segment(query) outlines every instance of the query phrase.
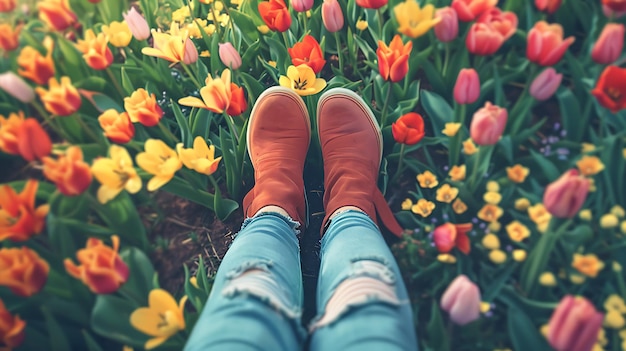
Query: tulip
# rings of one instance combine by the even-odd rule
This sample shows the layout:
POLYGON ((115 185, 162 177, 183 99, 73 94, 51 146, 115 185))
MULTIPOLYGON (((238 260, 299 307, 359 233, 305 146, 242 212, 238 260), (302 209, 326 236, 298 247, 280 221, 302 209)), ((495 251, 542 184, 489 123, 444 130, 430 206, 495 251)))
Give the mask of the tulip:
POLYGON ((563 28, 558 24, 551 25, 544 21, 538 21, 528 33, 527 42, 527 59, 542 66, 550 66, 559 62, 567 49, 574 41, 574 37, 569 37, 563 40, 563 28))
POLYGON ((0 214, 2 214, 2 221, 0 221, 0 241, 8 239, 14 242, 19 242, 28 240, 34 235, 40 233, 44 226, 49 207, 48 205, 42 205, 35 208, 35 198, 38 186, 38 182, 34 180, 28 180, 25 185, 21 193, 17 194, 10 186, 6 185, 0 186, 0 214))
POLYGON ((504 38, 505 41, 510 38, 516 32, 518 23, 518 19, 516 14, 512 12, 503 12, 497 7, 489 10, 485 12, 478 18, 477 22, 487 24, 500 33, 504 38))
POLYGON ((60 156, 57 160, 47 157, 42 158, 44 167, 43 172, 45 177, 56 185, 58 189, 63 195, 70 196, 74 196, 79 195, 89 188, 92 180, 92 176, 89 165, 83 161, 83 153, 79 146, 71 146, 66 151, 65 155, 60 156))
POLYGON ((60 82, 55 78, 50 78, 48 82, 49 90, 39 87, 35 88, 35 90, 44 104, 45 109, 52 114, 60 116, 68 116, 76 112, 80 107, 82 103, 81 98, 76 88, 72 84, 69 77, 65 76, 60 78, 60 82))
POLYGON ((118 290, 121 285, 127 281, 130 272, 128 267, 118 254, 119 246, 119 237, 116 235, 111 235, 112 247, 106 246, 101 240, 94 238, 89 238, 85 248, 78 250, 76 255, 80 265, 76 265, 70 258, 64 260, 65 269, 70 276, 81 280, 94 294, 109 294, 118 290))
POLYGON ((460 275, 452 281, 442 296, 440 303, 441 308, 450 314, 451 321, 459 325, 464 325, 473 321, 479 318, 480 314, 481 295, 478 287, 464 275, 460 275))
POLYGON ((555 181, 551 183, 546 187, 543 198, 543 202, 546 208, 553 216, 561 218, 573 218, 581 208, 586 199, 590 185, 590 181, 586 178, 579 174, 578 170, 572 168, 555 181))
POLYGON ((0 48, 6 51, 11 51, 16 49, 19 45, 19 35, 21 31, 22 25, 14 26, 4 23, 0 24, 0 25, 0 48))
POLYGON ((63 31, 77 22, 77 16, 70 8, 68 0, 45 0, 37 2, 37 7, 39 11, 39 19, 56 31, 63 31))
POLYGON ((270 29, 275 31, 284 32, 290 28, 291 24, 291 17, 288 8, 283 0, 271 0, 267 1, 261 1, 258 5, 258 9, 261 16, 263 20, 270 29))
POLYGON ((141 88, 132 93, 130 97, 124 98, 124 107, 132 123, 140 123, 145 126, 152 127, 158 124, 163 115, 163 112, 161 108, 157 103, 155 94, 149 94, 145 89, 141 88))
POLYGON ((22 127, 24 120, 24 115, 21 111, 17 113, 12 113, 7 117, 0 115, 0 150, 6 153, 15 155, 19 155, 19 142, 18 135, 22 127))
POLYGON ((147 190, 152 191, 156 190, 169 182, 174 176, 177 171, 182 167, 182 163, 178 158, 176 151, 168 147, 162 140, 156 139, 149 139, 144 143, 145 151, 140 153, 136 156, 136 161, 139 167, 148 173, 154 175, 147 184, 147 190))
POLYGON ((82 52, 85 60, 88 66, 96 70, 103 70, 110 66, 113 61, 113 55, 107 44, 108 44, 107 36, 103 33, 95 34, 90 28, 85 32, 85 36, 84 40, 78 40, 77 46, 78 50, 82 52))
POLYGON ((132 6, 129 11, 123 15, 126 22, 131 31, 134 38, 139 41, 144 40, 150 37, 150 28, 145 18, 132 6))
POLYGON ((455 246, 462 252, 467 255, 471 251, 470 241, 466 233, 472 229, 472 223, 458 224, 445 223, 445 224, 438 226, 433 233, 433 242, 440 253, 449 253, 455 246))
POLYGON ((28 85, 25 81, 13 72, 10 71, 0 74, 0 89, 17 99, 23 103, 27 103, 31 102, 34 98, 34 92, 33 88, 28 85))
POLYGON ((442 42, 449 42, 455 39, 458 35, 459 27, 458 20, 458 16, 456 12, 450 7, 445 7, 440 9, 436 10, 435 17, 441 19, 439 23, 435 25, 434 30, 436 37, 442 42))
POLYGON ((625 27, 623 24, 611 23, 607 23, 605 26, 598 39, 595 43, 592 49, 591 56, 596 63, 603 64, 610 64, 616 61, 621 54, 624 46, 625 27))
POLYGON ((555 68, 549 67, 541 72, 533 81, 530 86, 529 91, 530 95, 537 100, 542 101, 549 99, 556 91, 560 85, 562 80, 563 75, 556 72, 555 68))
POLYGON ((132 33, 129 27, 126 22, 113 21, 108 25, 103 25, 101 28, 103 33, 105 33, 108 37, 109 42, 116 47, 124 47, 128 46, 132 38, 132 33))
POLYGON ((626 68, 621 68, 617 66, 609 66, 604 69, 597 82, 595 87, 591 92, 601 105, 616 114, 620 110, 626 108, 626 68))
POLYGON ((49 265, 35 251, 25 247, 19 248, 4 248, 0 249, 0 286, 6 286, 16 295, 23 297, 29 297, 40 291, 46 283, 49 270, 49 265))
POLYGON ((609 18, 616 18, 614 19, 621 18, 625 13, 626 15, 626 10, 622 11, 616 11, 612 10, 609 6, 603 4, 602 6, 602 10, 604 15, 609 18))
POLYGON ((291 0, 291 3, 294 10, 298 12, 305 12, 311 9, 313 6, 314 1, 312 0, 291 0))
POLYGON ((225 69, 222 73, 221 77, 212 78, 211 74, 208 74, 205 82, 205 86, 200 89, 200 98, 194 97, 185 97, 178 100, 178 103, 186 106, 202 108, 217 113, 221 113, 228 108, 232 98, 231 83, 231 73, 229 69, 225 69))
POLYGON ((222 63, 228 67, 233 70, 237 70, 241 66, 242 62, 241 56, 231 43, 227 42, 228 43, 219 43, 219 56, 222 63))
POLYGON ((30 80, 39 85, 45 85, 55 74, 55 68, 52 56, 54 42, 51 37, 46 37, 43 41, 44 46, 47 50, 47 54, 44 56, 37 50, 30 46, 27 46, 22 49, 17 59, 18 67, 18 74, 30 80))
POLYGON ((488 102, 486 102, 485 106, 474 113, 470 127, 470 135, 474 142, 479 145, 493 145, 497 143, 505 129, 508 117, 507 109, 499 107, 488 102))
POLYGON ((199 54, 196 47, 194 43, 190 38, 186 38, 184 41, 184 53, 182 62, 187 65, 194 63, 198 60, 199 54))
POLYGON ((292 48, 288 48, 289 56, 290 54, 293 66, 298 66, 303 64, 308 66, 317 74, 322 70, 326 62, 323 53, 319 44, 315 38, 308 34, 303 37, 302 42, 296 43, 292 48))
POLYGON ((222 157, 215 158, 215 146, 207 144, 203 137, 198 136, 194 139, 193 148, 185 149, 182 143, 177 144, 177 153, 184 166, 197 172, 202 174, 209 175, 213 174, 217 169, 222 157))
POLYGON ((601 328, 604 317, 602 313, 596 310, 592 303, 584 297, 575 297, 571 295, 565 295, 561 300, 552 315, 548 324, 548 333, 547 338, 551 346, 557 351, 587 351, 591 350, 598 339, 598 333, 601 328))
POLYGON ((52 149, 52 143, 49 136, 36 119, 32 118, 27 118, 22 124, 17 135, 19 155, 29 162, 43 157, 49 155, 52 149))
POLYGON ((552 14, 557 11, 560 6, 561 6, 562 0, 535 0, 535 5, 539 11, 545 12, 549 14, 552 14))
POLYGON ((0 12, 7 13, 13 11, 16 7, 16 0, 0 0, 0 12))
POLYGON ((144 349, 149 350, 157 347, 179 331, 185 329, 184 306, 188 296, 184 296, 177 304, 175 299, 166 290, 160 289, 155 289, 150 292, 148 299, 149 306, 137 308, 130 316, 130 323, 134 328, 143 333, 152 336, 144 345, 144 349), (165 315, 167 318, 160 317, 165 315))
POLYGON ((419 142, 425 136, 423 117, 418 113, 410 112, 400 117, 396 122, 392 124, 392 132, 394 139, 397 143, 408 145, 413 145, 419 142))
POLYGON ((471 68, 467 69, 461 69, 458 75, 454 88, 454 93, 453 93, 455 101, 459 104, 470 104, 476 102, 480 95, 480 82, 478 73, 474 69, 471 68))
POLYGON ((0 300, 0 343, 10 349, 16 348, 23 342, 25 334, 24 332, 26 324, 19 316, 11 314, 6 308, 2 300, 0 300))
POLYGON ((388 3, 388 0, 356 0, 356 4, 361 7, 371 9, 376 9, 380 8, 384 6, 388 3))
POLYGON ((236 85, 235 83, 230 83, 231 96, 231 100, 227 109, 226 108, 226 113, 231 116, 237 116, 243 113, 247 108, 247 101, 245 97, 245 93, 243 88, 236 85))
POLYGON ((613 11, 618 12, 622 12, 626 11, 626 1, 622 0, 602 0, 602 4, 607 7, 613 11))
POLYGON ((393 82, 397 82, 403 79, 409 71, 408 59, 412 48, 412 43, 410 40, 404 45, 401 38, 397 33, 392 40, 388 47, 384 42, 379 40, 377 52, 379 72, 384 79, 393 82))
POLYGON ((496 6, 498 0, 453 0, 451 7, 457 12, 458 17, 461 21, 466 22, 472 21, 486 11, 496 6))
POLYGON ((475 23, 471 26, 466 39, 466 46, 469 52, 476 55, 486 56, 491 55, 498 51, 505 39, 501 33, 493 27, 484 23, 475 23))
POLYGON ((153 47, 144 47, 141 52, 145 55, 161 58, 173 63, 182 62, 187 64, 195 62, 197 59, 198 54, 194 44, 190 39, 185 36, 185 32, 181 32, 176 21, 174 22, 169 34, 155 31, 152 31, 153 39, 153 47))
POLYGON ((120 113, 113 109, 108 109, 101 114, 98 118, 99 123, 104 132, 104 135, 110 140, 115 143, 121 143, 121 144, 129 142, 135 136, 135 129, 129 117, 127 112, 120 113))
POLYGON ((295 91, 299 96, 306 96, 316 94, 323 90, 326 86, 326 81, 321 78, 317 78, 314 71, 308 65, 302 64, 298 66, 289 66, 287 72, 287 76, 280 76, 279 83, 281 86, 289 88, 295 91))
POLYGON ((94 161, 91 168, 92 174, 101 184, 98 190, 97 195, 99 202, 103 204, 114 198, 124 189, 131 193, 136 193, 141 189, 142 181, 134 168, 132 159, 125 148, 115 145, 110 145, 109 150, 110 158, 99 158, 94 161))
POLYGON ((328 32, 333 33, 341 30, 344 24, 344 17, 339 2, 336 0, 324 0, 322 6, 322 20, 324 25, 328 32))

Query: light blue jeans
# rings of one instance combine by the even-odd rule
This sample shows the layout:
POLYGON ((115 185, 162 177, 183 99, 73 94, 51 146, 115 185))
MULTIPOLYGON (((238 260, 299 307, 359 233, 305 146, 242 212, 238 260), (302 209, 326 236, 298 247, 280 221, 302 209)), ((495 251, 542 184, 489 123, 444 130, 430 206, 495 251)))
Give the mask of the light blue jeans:
POLYGON ((415 331, 408 295, 396 263, 378 228, 366 214, 354 210, 335 215, 321 241, 321 262, 317 295, 318 316, 313 320, 307 331, 300 324, 303 293, 298 240, 296 236, 298 223, 276 213, 262 213, 246 221, 220 265, 211 294, 185 347, 185 351, 242 351, 246 350, 291 351, 301 350, 310 334, 310 351, 356 350, 369 351, 417 350, 415 331))

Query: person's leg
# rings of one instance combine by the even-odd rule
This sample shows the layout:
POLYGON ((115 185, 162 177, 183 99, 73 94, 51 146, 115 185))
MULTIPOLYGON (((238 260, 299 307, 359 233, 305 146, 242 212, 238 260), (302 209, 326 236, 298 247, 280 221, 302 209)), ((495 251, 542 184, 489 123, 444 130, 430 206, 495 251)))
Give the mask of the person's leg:
POLYGON ((230 351, 251 350, 292 351, 300 349, 304 339, 300 322, 302 299, 302 281, 297 233, 297 227, 306 223, 306 215, 302 174, 310 137, 310 121, 304 103, 300 97, 289 89, 274 86, 259 96, 252 111, 248 124, 247 145, 250 158, 255 169, 255 186, 244 198, 243 205, 246 221, 220 265, 211 294, 185 347, 185 351, 230 351))

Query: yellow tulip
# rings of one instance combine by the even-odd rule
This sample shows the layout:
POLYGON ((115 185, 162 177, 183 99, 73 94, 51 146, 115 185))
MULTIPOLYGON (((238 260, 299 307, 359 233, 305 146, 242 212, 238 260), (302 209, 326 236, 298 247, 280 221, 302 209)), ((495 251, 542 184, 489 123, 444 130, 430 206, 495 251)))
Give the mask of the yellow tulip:
POLYGON ((399 4, 394 7, 394 13, 399 25, 398 32, 399 32, 412 38, 420 37, 442 20, 439 18, 434 18, 435 7, 431 4, 429 4, 421 8, 415 0, 408 0, 399 4))
POLYGON ((201 99, 196 97, 185 97, 178 100, 178 103, 182 105, 201 108, 209 110, 213 112, 220 113, 227 109, 231 101, 232 94, 231 89, 231 73, 229 69, 225 69, 220 77, 213 78, 209 73, 205 81, 205 86, 200 89, 200 93, 201 99))
POLYGON ((182 143, 177 144, 177 151, 180 159, 187 168, 192 169, 199 173, 210 175, 216 171, 222 157, 215 158, 215 145, 208 146, 204 138, 198 136, 194 139, 193 148, 187 149, 184 148, 182 143))
POLYGON ((298 66, 289 66, 287 72, 287 76, 280 76, 279 82, 281 86, 293 89, 298 95, 303 96, 311 95, 321 92, 326 86, 326 81, 321 78, 316 78, 315 71, 305 64, 302 64, 298 66))
POLYGON ((116 47, 124 47, 128 46, 132 38, 132 33, 125 21, 122 22, 114 21, 107 25, 103 25, 102 30, 108 37, 110 43, 116 47))
POLYGON ((145 152, 139 153, 136 157, 137 164, 145 171, 155 176, 148 181, 147 188, 148 191, 153 191, 161 187, 169 182, 173 178, 175 173, 182 167, 182 162, 178 158, 176 151, 168 147, 162 140, 154 139, 148 139, 145 143, 145 152))
POLYGON ((99 202, 104 204, 117 196, 124 189, 130 193, 136 193, 141 189, 142 183, 141 179, 133 166, 133 161, 125 148, 117 145, 111 145, 109 149, 110 158, 102 158, 96 159, 91 167, 92 175, 102 184, 98 190, 97 195, 99 202))
POLYGON ((133 327, 143 333, 154 337, 145 343, 144 348, 149 350, 157 347, 179 331, 185 329, 185 321, 183 313, 187 296, 183 297, 178 304, 174 298, 166 291, 162 289, 153 289, 149 295, 149 306, 136 309, 130 316, 130 322, 133 327))

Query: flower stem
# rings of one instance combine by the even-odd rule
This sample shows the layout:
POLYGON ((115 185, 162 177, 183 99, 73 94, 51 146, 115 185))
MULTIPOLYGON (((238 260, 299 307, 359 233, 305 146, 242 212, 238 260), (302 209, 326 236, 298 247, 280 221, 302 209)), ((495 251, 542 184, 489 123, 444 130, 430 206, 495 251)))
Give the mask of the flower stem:
POLYGON ((223 112, 223 117, 226 121, 228 125, 230 131, 233 136, 234 134, 234 137, 237 142, 238 145, 239 141, 239 134, 235 125, 232 119, 228 114, 224 113, 223 112))
POLYGON ((395 174, 393 178, 392 177, 392 182, 395 182, 399 177, 402 171, 403 165, 403 161, 405 150, 405 144, 401 144, 400 153, 399 157, 398 166, 395 174))
POLYGON ((60 127, 59 129, 53 120, 49 115, 43 108, 36 100, 32 100, 31 104, 43 119, 46 125, 50 126, 51 129, 61 137, 66 140, 68 140, 68 138, 64 131, 60 127))
POLYGON ((177 143, 179 141, 177 137, 162 123, 158 123, 159 128, 173 143, 177 143))
POLYGON ((181 65, 196 87, 199 89, 203 88, 202 87, 202 86, 196 78, 195 76, 187 64, 180 62, 181 65))
POLYGON ((388 106, 391 94, 392 87, 392 83, 388 83, 388 89, 382 111, 381 116, 381 126, 380 124, 381 129, 385 127, 387 111, 388 106))
POLYGON ((445 53, 443 66, 442 71, 442 76, 445 77, 446 75, 449 62, 450 54, 450 47, 449 43, 445 43, 445 53))
POLYGON ((98 142, 99 138, 95 135, 89 126, 82 120, 81 116, 77 113, 75 113, 74 116, 78 123, 84 131, 94 142, 98 142))
POLYGON ((306 11, 301 13, 303 18, 303 33, 306 34, 308 30, 308 20, 306 11))
POLYGON ((282 31, 282 36, 285 43, 286 48, 290 48, 291 47, 287 32, 288 31, 284 31, 283 33, 282 31))
POLYGON ((115 77, 113 73, 110 68, 111 67, 107 67, 105 70, 107 74, 111 80, 116 90, 117 90, 120 95, 120 97, 124 98, 126 96, 125 92, 115 77))
POLYGON ((336 42, 337 52, 339 63, 339 68, 342 73, 344 73, 343 62, 341 51, 341 43, 339 33, 337 30, 334 34, 335 36, 336 42))
POLYGON ((383 40, 384 35, 383 34, 383 16, 381 8, 378 8, 377 10, 378 22, 380 40, 383 40))

